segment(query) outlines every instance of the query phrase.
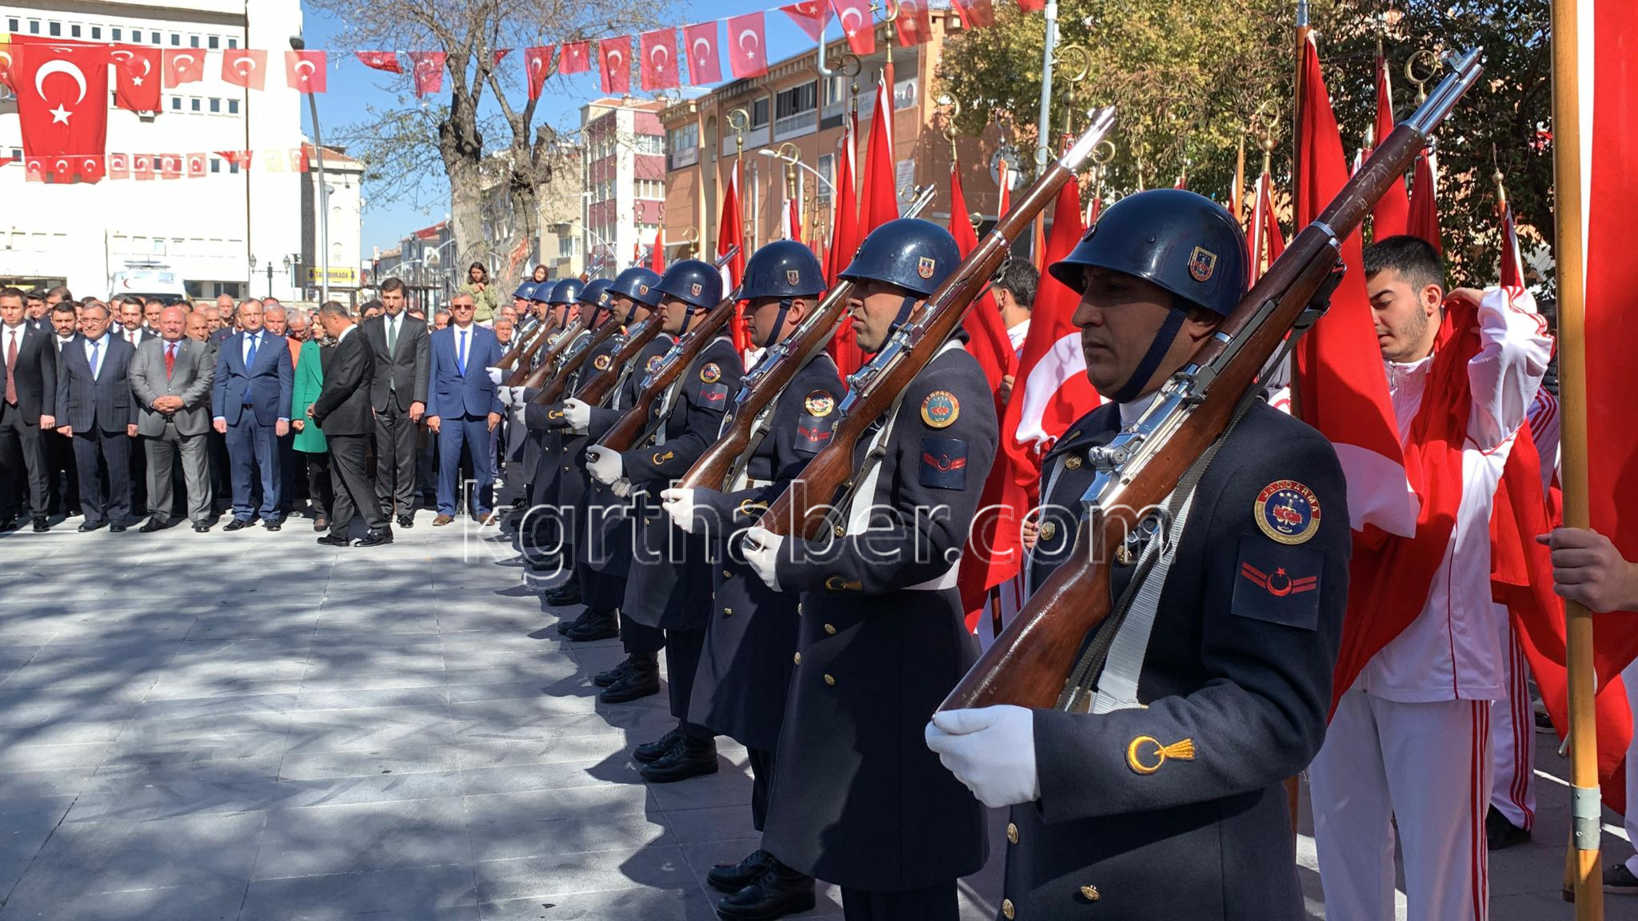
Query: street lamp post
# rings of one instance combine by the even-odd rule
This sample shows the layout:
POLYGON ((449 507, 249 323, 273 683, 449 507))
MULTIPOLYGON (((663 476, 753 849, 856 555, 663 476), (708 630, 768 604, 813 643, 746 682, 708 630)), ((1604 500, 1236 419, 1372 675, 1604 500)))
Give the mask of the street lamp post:
MULTIPOLYGON (((329 301, 329 251, 328 230, 329 196, 324 164, 323 148, 315 94, 306 93, 313 127, 316 168, 320 201, 319 213, 321 281, 321 304, 329 301)), ((304 40, 299 35, 290 37, 289 42, 292 49, 299 51, 305 48, 304 40)))

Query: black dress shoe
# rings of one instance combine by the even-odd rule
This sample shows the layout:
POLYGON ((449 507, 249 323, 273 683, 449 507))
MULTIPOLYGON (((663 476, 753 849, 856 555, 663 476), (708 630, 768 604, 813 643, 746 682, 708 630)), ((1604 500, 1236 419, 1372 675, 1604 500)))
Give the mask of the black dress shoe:
POLYGON ((624 703, 659 693, 660 686, 657 662, 650 660, 634 662, 628 672, 613 683, 599 695, 599 700, 604 703, 624 703))
POLYGON ((250 527, 251 521, 247 519, 241 519, 235 518, 223 527, 224 532, 231 532, 241 530, 250 527))
POLYGON ((152 533, 170 527, 170 522, 161 520, 156 518, 151 518, 139 528, 139 533, 152 533))
POLYGON ((50 531, 51 526, 47 518, 43 516, 38 516, 33 518, 32 523, 32 530, 36 533, 44 533, 50 531))
POLYGON ((109 531, 112 533, 122 533, 126 531, 128 527, 128 525, 122 522, 109 523, 109 531))
POLYGON ((546 593, 545 599, 548 604, 555 607, 569 606, 581 603, 581 594, 576 580, 572 579, 561 586, 546 593))
POLYGON ((84 533, 98 530, 108 525, 108 522, 106 520, 95 522, 84 522, 78 526, 77 531, 84 533))
POLYGON ((642 766, 638 771, 650 783, 670 783, 717 772, 719 767, 714 739, 697 739, 684 736, 681 741, 657 761, 642 766))
POLYGON ((211 524, 206 521, 198 521, 193 523, 192 528, 195 533, 208 533, 211 529, 211 524))
POLYGON ((1498 810, 1492 806, 1488 810, 1485 822, 1485 827, 1488 850, 1501 850, 1519 844, 1529 842, 1532 836, 1530 830, 1515 826, 1498 810))
POLYGON ((316 543, 322 545, 340 547, 347 547, 350 543, 347 537, 343 535, 331 534, 326 534, 316 539, 316 543))
POLYGON ((265 530, 272 532, 276 532, 282 529, 282 519, 265 519, 263 523, 265 530))
POLYGON ((657 740, 638 745, 633 752, 633 759, 642 764, 649 764, 659 760, 681 741, 683 737, 683 729, 679 726, 670 730, 657 740))
POLYGON ((619 636, 618 616, 613 610, 596 612, 588 611, 587 615, 579 619, 573 627, 564 633, 567 638, 576 642, 587 642, 614 638, 619 636))
POLYGON ((709 885, 725 893, 735 893, 757 881, 766 871, 774 859, 768 852, 759 849, 752 852, 737 864, 716 864, 707 872, 706 879, 709 885))
POLYGON ((352 544, 356 547, 369 547, 383 545, 392 543, 394 539, 392 531, 388 527, 377 530, 370 530, 361 538, 352 544))
MULTIPOLYGON (((557 623, 556 628, 558 633, 565 636, 583 620, 590 616, 592 612, 588 609, 583 611, 578 615, 571 619, 561 620, 557 623)), ((549 592, 546 600, 550 603, 549 592)))
POLYGON ((0 518, 0 533, 6 533, 18 529, 21 524, 21 520, 13 516, 4 516, 0 518))
POLYGON ((754 882, 719 902, 717 912, 718 916, 726 921, 772 921, 787 915, 812 910, 816 904, 814 879, 781 865, 777 860, 772 860, 770 867, 754 882))
POLYGON ((608 687, 629 671, 631 661, 628 657, 613 668, 596 674, 592 679, 595 686, 602 688, 608 687))
POLYGON ((396 522, 400 527, 408 529, 413 527, 414 523, 414 519, 412 514, 399 514, 396 518, 396 522))

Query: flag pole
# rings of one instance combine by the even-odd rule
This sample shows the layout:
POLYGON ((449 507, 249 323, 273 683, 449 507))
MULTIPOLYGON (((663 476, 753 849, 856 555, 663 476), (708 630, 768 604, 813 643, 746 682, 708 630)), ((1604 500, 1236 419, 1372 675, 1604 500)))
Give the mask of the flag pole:
MULTIPOLYGON (((1564 525, 1575 528, 1591 527, 1587 471, 1587 384, 1585 360, 1585 256, 1583 232, 1582 126, 1580 122, 1578 0, 1553 0, 1551 16, 1554 156, 1556 199, 1555 222, 1561 381, 1564 525)), ((1598 778, 1592 619, 1586 607, 1566 600, 1566 641, 1571 757, 1573 889, 1576 921, 1599 921, 1604 916, 1600 867, 1601 801, 1598 778)))
MULTIPOLYGON (((1295 7, 1294 63, 1295 71, 1292 117, 1292 192, 1294 197, 1299 190, 1298 177, 1301 161, 1302 127, 1302 103, 1305 91, 1303 79, 1305 44, 1309 39, 1310 27, 1309 5, 1308 0, 1296 0, 1295 7)), ((1289 366, 1289 384, 1290 414, 1300 420, 1304 419, 1301 393, 1298 356, 1294 351, 1288 358, 1289 366)), ((1271 159, 1272 143, 1265 143, 1265 164, 1271 159)))

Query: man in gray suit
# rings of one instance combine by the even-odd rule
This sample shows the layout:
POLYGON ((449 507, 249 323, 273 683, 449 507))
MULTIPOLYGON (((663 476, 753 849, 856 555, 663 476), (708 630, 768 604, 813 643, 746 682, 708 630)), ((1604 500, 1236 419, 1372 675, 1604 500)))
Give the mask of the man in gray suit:
POLYGON ((168 307, 159 316, 160 337, 147 339, 140 344, 130 370, 131 387, 139 405, 138 432, 143 438, 146 457, 147 484, 151 517, 139 530, 146 533, 169 527, 172 507, 172 469, 176 452, 181 454, 189 517, 196 533, 209 531, 213 494, 206 451, 206 433, 211 429, 210 404, 216 357, 208 346, 185 337, 186 313, 181 307, 168 307))
POLYGON ((373 353, 374 376, 369 396, 374 413, 374 439, 376 454, 375 495, 386 515, 395 513, 399 527, 412 527, 415 506, 417 426, 424 412, 428 382, 428 332, 425 320, 407 316, 405 286, 401 280, 391 277, 381 283, 380 294, 384 315, 365 320, 360 328, 373 353))

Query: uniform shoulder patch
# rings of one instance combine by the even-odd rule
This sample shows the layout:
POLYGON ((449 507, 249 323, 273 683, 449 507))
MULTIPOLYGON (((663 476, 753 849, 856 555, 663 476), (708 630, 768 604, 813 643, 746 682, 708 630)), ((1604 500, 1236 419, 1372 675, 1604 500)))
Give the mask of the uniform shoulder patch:
POLYGON ((701 369, 699 375, 701 381, 707 383, 714 383, 721 379, 721 368, 716 362, 707 362, 701 369))
POLYGON ((1320 501, 1311 489, 1298 481, 1286 479, 1272 482, 1263 488, 1256 497, 1253 512, 1256 523, 1264 535, 1277 542, 1289 545, 1299 545, 1311 539, 1317 532, 1321 523, 1322 511, 1320 501))
POLYGON ((612 356, 606 354, 600 354, 594 358, 593 363, 594 368, 599 371, 603 371, 609 369, 612 364, 612 356))
POLYGON ((919 468, 919 482, 923 487, 957 490, 965 488, 968 463, 967 444, 963 439, 948 437, 924 436, 921 440, 921 458, 919 468))
POLYGON ((834 420, 810 413, 804 413, 798 417, 794 447, 797 453, 809 456, 814 455, 829 442, 835 425, 834 420))
POLYGON ((954 394, 946 390, 936 390, 927 395, 920 408, 920 414, 923 421, 928 427, 935 429, 943 429, 953 424, 959 418, 960 406, 959 401, 954 394))
POLYGON ((645 373, 651 374, 657 370, 663 363, 663 356, 657 354, 648 358, 645 364, 645 373))
POLYGON ((728 385, 720 383, 710 383, 700 387, 699 391, 701 401, 706 405, 714 409, 720 408, 725 405, 728 395, 728 385))
POLYGON ((1317 626, 1324 555, 1316 549, 1284 544, 1272 544, 1246 533, 1240 538, 1235 568, 1230 610, 1239 617, 1307 630, 1315 630, 1317 626))
POLYGON ((835 409, 835 401, 831 394, 823 390, 813 390, 804 399, 804 407, 808 415, 821 418, 829 415, 835 409))

